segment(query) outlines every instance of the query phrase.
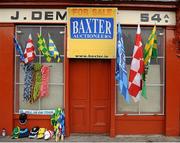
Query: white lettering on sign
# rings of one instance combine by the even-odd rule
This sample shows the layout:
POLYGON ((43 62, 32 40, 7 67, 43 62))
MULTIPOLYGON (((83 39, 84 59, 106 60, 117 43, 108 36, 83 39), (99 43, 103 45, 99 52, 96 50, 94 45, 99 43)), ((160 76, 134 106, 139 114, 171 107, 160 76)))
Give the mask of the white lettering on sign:
POLYGON ((80 39, 112 39, 113 37, 113 30, 114 22, 113 18, 82 18, 72 17, 74 18, 70 18, 70 24, 71 38, 80 39))
MULTIPOLYGON (((0 18, 0 22, 3 23, 40 23, 38 22, 45 23, 67 23, 67 13, 66 9, 11 9, 8 8, 4 9, 0 9, 0 14, 1 14, 0 18)), ((169 11, 148 11, 128 10, 119 10, 117 14, 117 22, 119 22, 122 24, 126 24, 131 25, 139 23, 139 24, 144 25, 154 25, 156 22, 156 25, 176 25, 176 17, 175 12, 169 11)), ((93 32, 96 33, 98 19, 92 19, 91 22, 94 23, 94 28, 93 32)), ((90 25, 90 21, 86 21, 88 27, 89 26, 86 30, 91 30, 93 29, 89 29, 90 25)), ((98 27, 98 31, 104 32, 102 29, 102 27, 98 27)), ((110 26, 108 22, 106 27, 110 26)), ((107 31, 105 32, 109 32, 107 27, 107 31)), ((88 34, 91 31, 87 31, 88 34)), ((103 23, 103 21, 100 22, 103 23)))

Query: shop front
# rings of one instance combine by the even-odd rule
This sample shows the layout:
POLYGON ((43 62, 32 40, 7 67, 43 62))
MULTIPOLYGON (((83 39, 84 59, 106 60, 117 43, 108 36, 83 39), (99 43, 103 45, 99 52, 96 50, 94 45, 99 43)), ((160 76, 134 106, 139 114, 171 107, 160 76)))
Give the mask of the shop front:
POLYGON ((65 110, 65 125, 66 137, 74 133, 99 134, 106 134, 112 137, 123 134, 162 134, 170 136, 180 134, 180 93, 178 87, 178 81, 180 81, 180 60, 178 55, 179 41, 178 36, 179 10, 177 1, 167 2, 136 2, 132 4, 131 2, 124 3, 116 2, 112 3, 108 2, 84 2, 80 3, 60 2, 32 2, 28 1, 23 4, 22 2, 1 2, 0 3, 0 11, 1 15, 0 20, 0 80, 0 117, 0 132, 4 127, 9 135, 12 133, 13 128, 17 126, 30 128, 38 126, 53 130, 50 120, 54 110, 59 107, 65 110), (151 61, 148 73, 147 82, 147 100, 143 96, 140 101, 135 103, 132 99, 128 105, 119 91, 119 84, 115 78, 116 63, 117 25, 119 22, 121 25, 126 57, 126 65, 129 76, 130 68, 134 46, 134 41, 138 23, 141 27, 142 43, 144 47, 155 24, 157 28, 158 54, 157 59, 151 61), (49 78, 47 95, 26 101, 27 97, 24 93, 26 84, 28 84, 25 79, 29 73, 25 72, 24 64, 21 61, 20 56, 14 45, 14 36, 25 52, 27 41, 31 36, 35 51, 35 57, 33 62, 49 67, 49 78), (53 40, 59 54, 59 59, 54 57, 49 61, 45 54, 39 51, 39 35, 42 35, 48 47, 53 40), (23 125, 19 123, 19 114, 23 112, 27 112, 27 123, 23 125))

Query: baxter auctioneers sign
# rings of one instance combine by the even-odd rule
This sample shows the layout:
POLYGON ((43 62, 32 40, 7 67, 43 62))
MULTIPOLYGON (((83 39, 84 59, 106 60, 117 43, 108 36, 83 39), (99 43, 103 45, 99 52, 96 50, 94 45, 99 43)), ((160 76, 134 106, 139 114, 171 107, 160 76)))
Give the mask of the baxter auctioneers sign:
POLYGON ((67 54, 68 58, 93 58, 106 59, 115 58, 116 56, 116 21, 117 9, 115 8, 69 8, 67 9, 68 15, 68 25, 67 23, 68 29, 68 43, 67 54))

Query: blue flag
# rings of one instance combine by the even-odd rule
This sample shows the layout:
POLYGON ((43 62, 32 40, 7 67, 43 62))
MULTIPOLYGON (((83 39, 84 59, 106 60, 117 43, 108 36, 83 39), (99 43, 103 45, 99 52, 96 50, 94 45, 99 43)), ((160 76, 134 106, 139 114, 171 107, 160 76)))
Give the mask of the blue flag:
POLYGON ((122 34, 122 32, 119 22, 118 24, 117 41, 117 50, 116 67, 116 80, 118 81, 119 85, 119 89, 121 94, 124 98, 127 103, 131 102, 130 101, 130 99, 128 91, 128 82, 126 66, 126 60, 124 46, 122 34))
POLYGON ((24 59, 24 54, 22 50, 20 45, 19 44, 16 38, 14 36, 14 42, 16 50, 19 54, 20 56, 20 61, 23 62, 24 62, 25 58, 24 59))

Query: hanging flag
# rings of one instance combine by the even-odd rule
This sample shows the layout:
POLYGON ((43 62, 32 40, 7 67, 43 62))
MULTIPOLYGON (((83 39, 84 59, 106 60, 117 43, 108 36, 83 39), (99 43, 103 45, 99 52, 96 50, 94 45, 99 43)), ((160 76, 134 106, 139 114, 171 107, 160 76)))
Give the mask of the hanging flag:
POLYGON ((118 24, 117 42, 117 50, 116 67, 116 80, 118 81, 119 85, 119 89, 121 94, 124 98, 127 103, 131 102, 130 101, 128 90, 128 80, 127 75, 126 64, 126 60, 124 46, 122 34, 121 28, 119 23, 118 24))
POLYGON ((39 35, 38 33, 38 47, 39 51, 41 51, 45 58, 47 62, 51 62, 51 58, 49 53, 48 50, 45 40, 40 33, 39 35))
POLYGON ((33 61, 35 58, 35 49, 33 43, 31 34, 29 34, 29 36, 27 44, 25 49, 24 54, 25 61, 24 61, 26 64, 33 61))
POLYGON ((144 59, 145 71, 143 75, 143 80, 144 82, 142 92, 142 96, 145 98, 147 98, 146 91, 146 78, 148 71, 149 65, 152 57, 153 58, 157 58, 157 40, 156 31, 156 27, 155 25, 151 33, 145 46, 144 53, 144 59))
POLYGON ((60 56, 58 51, 56 47, 56 46, 51 38, 50 33, 49 36, 49 48, 48 46, 49 53, 51 57, 55 57, 53 58, 58 62, 60 62, 60 56))
POLYGON ((138 25, 136 36, 134 49, 132 59, 130 71, 129 78, 129 93, 132 97, 135 102, 139 101, 140 99, 140 97, 142 89, 142 74, 144 73, 144 69, 143 52, 142 45, 141 32, 140 25, 138 25))
POLYGON ((14 42, 16 50, 19 54, 20 56, 20 61, 23 62, 24 62, 25 59, 24 56, 22 49, 17 40, 14 35, 14 42))

